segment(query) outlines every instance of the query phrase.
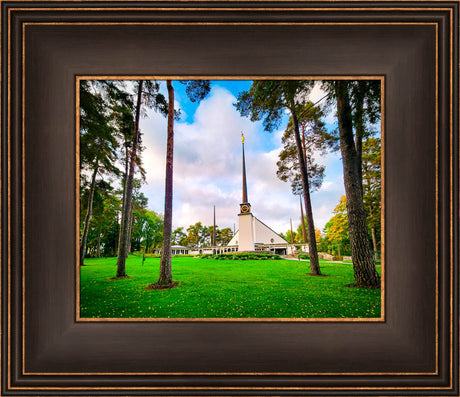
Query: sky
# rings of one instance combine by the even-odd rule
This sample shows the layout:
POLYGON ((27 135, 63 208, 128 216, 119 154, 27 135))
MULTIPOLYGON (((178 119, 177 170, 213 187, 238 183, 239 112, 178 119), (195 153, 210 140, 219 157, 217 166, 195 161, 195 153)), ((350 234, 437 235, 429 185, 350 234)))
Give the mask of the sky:
MULTIPOLYGON (((290 228, 290 218, 295 229, 300 223, 300 210, 299 197, 292 194, 290 183, 279 180, 276 175, 278 156, 282 148, 281 138, 288 120, 287 112, 278 130, 271 133, 265 132, 261 122, 253 122, 241 116, 234 106, 238 93, 250 87, 251 81, 212 81, 211 90, 207 97, 198 104, 188 101, 183 85, 174 80, 175 98, 175 107, 181 111, 181 119, 175 122, 174 149, 174 166, 173 227, 186 227, 200 221, 205 225, 213 225, 213 206, 216 206, 216 223, 219 228, 229 227, 238 230, 239 205, 242 201, 242 155, 241 132, 245 134, 245 149, 248 195, 252 214, 278 233, 286 233, 290 228)), ((148 200, 148 207, 158 213, 164 213, 164 189, 167 121, 165 117, 149 109, 140 123, 144 151, 142 156, 147 180, 142 190, 148 200)), ((340 152, 334 152, 316 159, 326 167, 324 182, 320 189, 311 194, 315 228, 322 230, 344 192, 340 152)), ((329 130, 337 128, 333 108, 324 120, 329 130)), ((316 85, 310 96, 311 101, 318 101, 325 93, 316 85)), ((165 83, 161 82, 162 90, 167 97, 165 83)))

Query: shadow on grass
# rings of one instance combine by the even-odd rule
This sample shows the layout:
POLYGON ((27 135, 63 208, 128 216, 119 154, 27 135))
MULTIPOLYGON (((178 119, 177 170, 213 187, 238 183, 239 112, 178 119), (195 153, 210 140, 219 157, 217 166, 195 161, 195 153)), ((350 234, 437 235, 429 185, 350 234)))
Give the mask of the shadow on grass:
POLYGON ((372 289, 379 289, 381 288, 380 284, 375 286, 367 286, 359 285, 355 283, 350 283, 352 284, 347 284, 344 286, 354 288, 372 289))
POLYGON ((108 280, 111 281, 123 279, 130 279, 133 277, 126 275, 125 276, 121 276, 109 278, 108 280))
POLYGON ((147 286, 147 290, 156 290, 167 289, 171 289, 179 285, 179 282, 173 282, 166 284, 162 284, 154 283, 147 286))

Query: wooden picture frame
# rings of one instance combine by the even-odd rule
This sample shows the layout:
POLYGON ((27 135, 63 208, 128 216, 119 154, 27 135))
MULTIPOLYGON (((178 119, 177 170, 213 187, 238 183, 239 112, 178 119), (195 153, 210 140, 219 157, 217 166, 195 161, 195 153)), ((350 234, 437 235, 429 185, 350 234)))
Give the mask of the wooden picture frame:
POLYGON ((458 82, 459 2, 229 2, 122 2, 2 1, 2 139, 1 143, 2 339, 2 395, 440 395, 459 395, 458 292, 458 193, 459 189, 458 82), (83 323, 75 321, 76 186, 75 81, 77 75, 236 76, 384 76, 385 82, 385 179, 385 322, 109 322, 83 323))

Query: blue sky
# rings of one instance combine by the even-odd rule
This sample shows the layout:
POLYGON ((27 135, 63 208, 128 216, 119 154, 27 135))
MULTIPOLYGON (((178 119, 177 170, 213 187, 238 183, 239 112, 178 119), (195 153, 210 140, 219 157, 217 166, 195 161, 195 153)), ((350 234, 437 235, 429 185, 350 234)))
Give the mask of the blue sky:
MULTIPOLYGON (((281 147, 281 137, 286 126, 288 115, 277 131, 270 133, 264 131, 261 122, 252 122, 247 118, 241 117, 233 105, 239 92, 250 87, 251 81, 213 81, 211 93, 199 104, 192 103, 187 99, 183 85, 175 80, 175 107, 181 109, 182 117, 175 124, 173 227, 186 227, 199 221, 206 225, 212 225, 213 206, 216 206, 216 222, 219 227, 238 227, 238 216, 241 199, 241 132, 245 132, 245 146, 249 201, 255 216, 279 233, 288 231, 291 217, 295 228, 300 222, 299 197, 292 195, 290 185, 276 178, 276 164, 281 147)), ((140 125, 145 150, 143 156, 144 166, 147 172, 147 184, 141 188, 149 200, 149 208, 163 214, 164 202, 164 171, 166 140, 166 119, 153 111, 147 111, 147 117, 142 119, 140 125)), ((344 191, 340 155, 336 152, 316 159, 326 166, 326 173, 322 187, 311 195, 315 226, 322 230, 325 224, 332 216, 332 212, 344 191)), ((317 85, 312 91, 310 99, 316 101, 324 95, 317 85)), ((335 128, 334 110, 324 118, 329 128, 335 128)), ((161 88, 166 93, 164 81, 161 88)))

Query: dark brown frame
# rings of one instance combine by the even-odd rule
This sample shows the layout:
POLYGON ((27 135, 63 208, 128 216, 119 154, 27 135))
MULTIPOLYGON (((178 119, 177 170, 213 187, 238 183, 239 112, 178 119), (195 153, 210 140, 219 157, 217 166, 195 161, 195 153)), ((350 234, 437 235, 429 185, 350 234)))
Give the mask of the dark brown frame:
POLYGON ((14 2, 2 1, 2 143, 1 147, 2 249, 2 395, 397 395, 459 395, 458 340, 458 143, 458 2, 223 2, 14 2), (385 323, 340 322, 300 323, 265 322, 225 323, 193 322, 75 323, 75 245, 77 240, 75 222, 75 75, 150 75, 284 76, 385 75, 385 246, 386 282, 385 323))

